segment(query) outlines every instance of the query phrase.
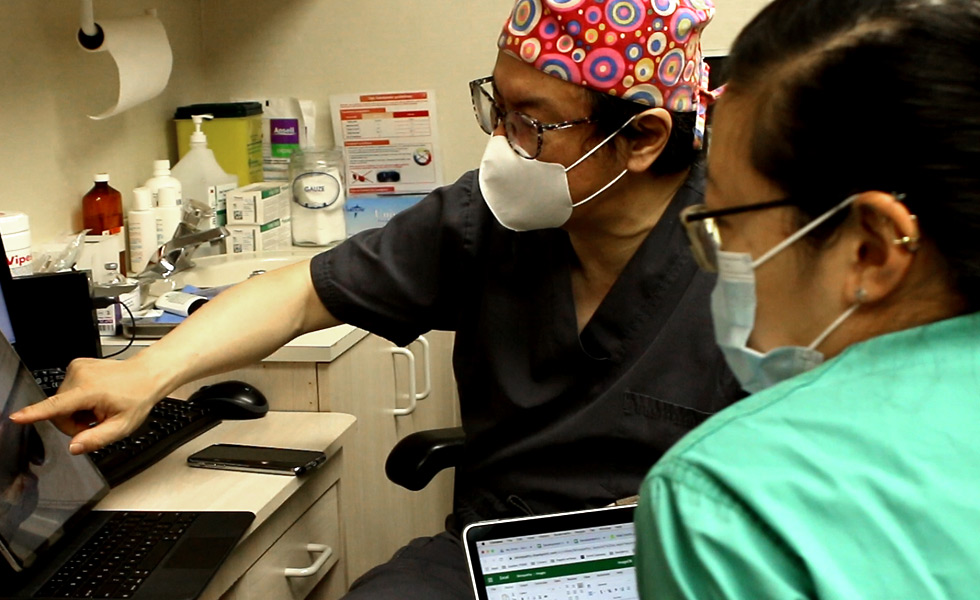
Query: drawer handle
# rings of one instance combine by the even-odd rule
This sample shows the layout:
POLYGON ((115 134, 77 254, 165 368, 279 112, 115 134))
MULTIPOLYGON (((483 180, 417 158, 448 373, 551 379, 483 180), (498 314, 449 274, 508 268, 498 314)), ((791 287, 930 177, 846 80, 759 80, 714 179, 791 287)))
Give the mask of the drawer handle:
POLYGON ((309 566, 305 568, 284 568, 284 576, 298 578, 312 576, 318 572, 332 555, 332 550, 328 545, 311 543, 306 546, 307 551, 311 553, 321 553, 319 557, 309 566))
POLYGON ((423 367, 424 379, 424 390, 415 395, 417 400, 424 400, 431 394, 431 371, 430 348, 429 342, 425 336, 419 336, 416 341, 422 345, 423 351, 424 369, 423 367))
MULTIPOLYGON (((400 355, 405 356, 408 361, 408 366, 409 386, 408 395, 409 405, 405 408, 395 408, 391 411, 394 416, 406 416, 412 414, 416 410, 418 398, 416 380, 415 355, 407 348, 390 348, 391 356, 400 355)), ((397 388, 395 391, 397 400, 397 388)))

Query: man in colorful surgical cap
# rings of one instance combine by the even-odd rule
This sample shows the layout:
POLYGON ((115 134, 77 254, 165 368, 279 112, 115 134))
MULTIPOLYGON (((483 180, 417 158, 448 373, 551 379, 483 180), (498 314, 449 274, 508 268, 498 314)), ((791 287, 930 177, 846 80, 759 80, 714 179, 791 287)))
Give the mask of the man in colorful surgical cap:
POLYGON ((384 228, 364 232, 306 263, 267 273, 221 294, 163 339, 129 361, 77 362, 65 383, 58 410, 53 402, 18 415, 23 421, 88 409, 99 415, 125 415, 85 431, 68 429, 83 452, 123 435, 156 399, 201 376, 259 360, 299 333, 347 322, 404 345, 431 329, 455 331, 454 366, 466 439, 464 458, 456 469, 454 509, 444 533, 413 542, 353 584, 349 598, 472 598, 459 532, 465 524, 478 520, 598 507, 635 494, 646 470, 684 433, 738 397, 738 388, 713 340, 708 301, 714 279, 696 269, 677 218, 683 208, 702 201, 703 173, 698 163, 708 82, 698 39, 714 10, 708 0, 518 0, 500 35, 493 74, 469 84, 478 123, 490 137, 480 167, 393 218, 384 228))

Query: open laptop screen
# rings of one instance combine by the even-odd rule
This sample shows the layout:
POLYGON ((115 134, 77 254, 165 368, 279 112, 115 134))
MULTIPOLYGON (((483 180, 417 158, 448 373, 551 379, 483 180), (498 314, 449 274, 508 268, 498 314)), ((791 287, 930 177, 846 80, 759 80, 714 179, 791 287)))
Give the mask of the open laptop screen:
MULTIPOLYGON (((0 265, 0 332, 12 345, 16 342, 5 295, 5 290, 9 285, 12 276, 9 269, 9 264, 0 265)), ((0 238, 0 254, 5 256, 5 252, 2 240, 0 238)))
POLYGON ((9 342, 14 343, 15 341, 13 330, 2 287, 0 287, 0 332, 9 342))
POLYGON ((631 506, 625 506, 524 519, 509 520, 473 525, 464 534, 466 549, 475 591, 480 600, 536 600, 558 598, 569 600, 637 600, 635 568, 633 560, 635 537, 631 506))
POLYGON ((66 524, 75 517, 85 513, 108 492, 108 486, 89 458, 68 453, 69 438, 47 421, 29 426, 17 425, 9 420, 9 415, 19 409, 44 399, 45 395, 5 337, 0 337, 0 551, 16 571, 31 565, 39 553, 63 535, 66 524))

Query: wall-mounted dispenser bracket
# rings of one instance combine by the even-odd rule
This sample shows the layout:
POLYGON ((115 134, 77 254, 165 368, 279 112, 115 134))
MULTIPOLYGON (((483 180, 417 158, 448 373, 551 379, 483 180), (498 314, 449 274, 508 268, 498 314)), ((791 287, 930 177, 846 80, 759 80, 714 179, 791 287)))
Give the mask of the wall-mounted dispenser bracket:
POLYGON ((77 36, 78 41, 81 46, 88 50, 96 50, 103 44, 105 37, 103 29, 95 22, 94 17, 93 0, 81 0, 81 24, 77 36))

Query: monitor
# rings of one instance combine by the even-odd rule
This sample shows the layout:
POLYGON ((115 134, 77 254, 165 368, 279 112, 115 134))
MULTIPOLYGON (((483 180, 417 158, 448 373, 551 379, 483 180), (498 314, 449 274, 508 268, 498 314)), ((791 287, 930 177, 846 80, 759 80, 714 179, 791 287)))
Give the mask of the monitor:
MULTIPOLYGON (((65 369, 72 360, 81 357, 101 358, 101 346, 96 315, 92 303, 88 272, 69 271, 12 277, 8 263, 0 268, 0 329, 30 370, 65 369)), ((6 255, 1 238, 0 254, 6 255)))

